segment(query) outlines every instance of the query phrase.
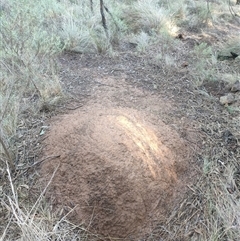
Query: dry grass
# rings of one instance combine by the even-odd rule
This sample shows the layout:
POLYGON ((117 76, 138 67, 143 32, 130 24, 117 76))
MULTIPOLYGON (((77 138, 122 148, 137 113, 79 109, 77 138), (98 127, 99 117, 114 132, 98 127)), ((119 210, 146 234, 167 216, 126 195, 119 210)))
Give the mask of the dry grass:
MULTIPOLYGON (((28 181, 18 170, 15 161, 17 153, 15 138, 20 125, 19 117, 23 112, 37 116, 43 106, 55 104, 64 95, 60 82, 57 63, 57 56, 64 50, 80 52, 91 52, 112 53, 116 45, 129 41, 136 43, 138 51, 142 53, 151 50, 151 46, 157 43, 161 44, 161 48, 154 58, 154 65, 161 65, 163 74, 167 79, 171 79, 175 70, 179 65, 179 60, 188 61, 190 72, 187 76, 190 80, 200 104, 195 108, 203 108, 203 112, 198 114, 200 128, 206 133, 203 148, 199 158, 201 176, 194 186, 189 187, 189 192, 186 197, 172 213, 166 223, 161 223, 154 228, 152 233, 146 240, 179 240, 238 240, 240 236, 240 210, 239 137, 237 137, 240 128, 239 109, 228 107, 222 111, 217 111, 216 100, 207 90, 201 88, 205 83, 220 81, 230 82, 240 77, 239 62, 239 57, 233 62, 227 63, 217 61, 217 53, 228 54, 232 52, 240 53, 240 39, 231 32, 229 40, 211 45, 202 43, 186 50, 191 52, 186 53, 180 51, 187 45, 173 39, 179 31, 193 31, 202 33, 213 26, 228 24, 232 25, 239 20, 240 8, 233 5, 229 6, 227 1, 211 1, 207 3, 199 1, 180 1, 173 3, 153 0, 125 1, 106 0, 105 3, 112 15, 106 13, 108 30, 108 36, 102 26, 98 3, 94 5, 92 13, 88 1, 55 1, 45 0, 37 3, 25 0, 0 1, 1 40, 0 47, 0 69, 1 73, 0 90, 0 139, 6 148, 0 148, 0 172, 2 182, 0 196, 1 204, 0 214, 2 218, 0 240, 77 240, 82 239, 89 240, 88 232, 69 223, 66 216, 58 219, 44 197, 45 189, 34 202, 24 198, 24 192, 28 193, 28 181), (232 132, 233 138, 223 136, 228 129, 232 132), (232 150, 230 145, 239 145, 236 149, 232 150), (204 117, 207 112, 211 118, 204 117), (175 56, 170 52, 179 53, 175 56), (204 91, 205 95, 201 96, 204 91)), ((22 159, 27 158, 22 152, 22 159)))
MULTIPOLYGON (((34 203, 30 205, 21 201, 23 200, 20 187, 28 189, 28 185, 21 185, 17 188, 13 181, 11 171, 7 163, 6 163, 9 188, 10 193, 2 198, 2 202, 1 205, 5 207, 9 212, 9 221, 4 230, 0 239, 1 240, 7 240, 30 241, 34 240, 39 241, 55 240, 59 241, 72 240, 79 240, 79 236, 83 240, 88 239, 89 233, 85 230, 78 226, 74 225, 67 220, 67 216, 74 210, 72 209, 60 219, 55 216, 55 213, 43 197, 56 172, 58 168, 57 166, 55 170, 46 186, 34 203), (11 227, 11 234, 9 232, 9 227, 11 227), (14 232, 12 232, 14 226, 14 232)), ((93 236, 90 240, 94 240, 93 236)))
POLYGON ((37 6, 32 6, 30 2, 23 5, 21 1, 10 1, 1 13, 1 25, 0 34, 1 38, 0 47, 1 63, 0 67, 1 75, 0 92, 1 108, 0 112, 1 126, 0 132, 1 138, 6 144, 6 146, 10 146, 11 137, 15 135, 16 128, 19 114, 22 108, 26 109, 31 107, 40 108, 41 102, 52 102, 62 96, 62 92, 57 73, 55 57, 57 53, 61 52, 60 39, 55 35, 50 33, 51 29, 44 29, 44 23, 43 12, 37 12, 37 6), (24 100, 26 106, 22 105, 24 100))
MULTIPOLYGON (((146 240, 156 240, 160 237, 164 240, 203 240, 238 240, 240 235, 239 210, 240 212, 239 201, 240 194, 239 181, 239 159, 240 155, 239 140, 239 132, 240 124, 238 111, 229 112, 228 107, 219 110, 218 100, 209 89, 202 88, 207 83, 217 83, 223 81, 219 79, 216 80, 202 79, 202 83, 196 89, 194 78, 193 81, 193 86, 190 88, 176 80, 172 80, 169 74, 167 75, 178 95, 175 99, 184 102, 187 107, 186 112, 196 120, 203 135, 201 151, 197 153, 197 161, 200 165, 198 172, 200 175, 193 186, 189 186, 189 191, 185 197, 171 214, 166 222, 158 224, 153 230, 146 240)), ((239 69, 234 66, 233 62, 224 62, 225 67, 221 71, 227 71, 235 75, 237 70, 239 77, 239 69)), ((222 67, 223 62, 216 62, 213 68, 213 74, 218 69, 222 67)), ((211 57, 205 56, 205 65, 211 57)), ((189 75, 186 76, 181 81, 187 80, 189 75)), ((194 56, 192 61, 196 61, 194 56)), ((172 79, 177 79, 173 75, 172 79)), ((207 68, 211 68, 210 64, 207 68)))

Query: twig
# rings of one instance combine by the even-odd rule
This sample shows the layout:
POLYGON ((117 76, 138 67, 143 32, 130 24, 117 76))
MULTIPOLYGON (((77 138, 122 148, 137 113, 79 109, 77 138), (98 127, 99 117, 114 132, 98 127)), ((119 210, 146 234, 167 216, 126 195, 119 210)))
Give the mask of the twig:
POLYGON ((3 109, 2 114, 0 121, 0 125, 1 124, 5 115, 7 111, 8 104, 11 102, 9 101, 13 90, 13 86, 15 84, 12 84, 12 87, 11 85, 10 89, 7 99, 5 106, 3 109))
MULTIPOLYGON (((210 18, 213 20, 213 19, 210 9, 210 5, 209 0, 207 0, 207 7, 208 11, 207 15, 209 16, 210 14, 210 18)), ((213 21, 211 22, 214 24, 213 21)))
POLYGON ((100 0, 100 11, 102 18, 102 24, 106 34, 107 38, 109 38, 108 30, 106 22, 106 20, 104 12, 104 5, 103 0, 100 0))
POLYGON ((13 217, 13 216, 12 214, 8 222, 8 223, 5 228, 0 239, 0 241, 6 240, 5 239, 6 235, 9 227, 12 221, 13 217))
MULTIPOLYGON (((36 211, 37 213, 37 207, 39 204, 44 194, 46 193, 47 189, 51 183, 60 165, 60 162, 57 167, 55 169, 51 177, 46 186, 40 195, 35 203, 31 209, 29 213, 29 215, 32 214, 33 210, 34 211, 34 215, 32 215, 32 220, 35 216, 36 211), (34 210, 35 208, 35 212, 34 210)), ((29 218, 28 216, 27 218, 29 218)))
POLYGON ((18 201, 17 203, 18 198, 17 193, 16 194, 12 179, 11 174, 11 170, 9 168, 8 162, 6 162, 6 164, 7 168, 6 168, 8 175, 8 177, 11 188, 14 199, 16 202, 17 208, 18 206, 18 201))
POLYGON ((118 27, 117 23, 114 18, 112 14, 106 6, 104 4, 104 7, 106 11, 111 17, 118 31, 120 30, 119 25, 118 27))
POLYGON ((93 2, 94 1, 90 0, 90 5, 91 11, 93 14, 93 2))
POLYGON ((1 144, 8 159, 8 163, 10 166, 12 171, 15 169, 14 164, 11 157, 10 153, 7 148, 5 144, 1 135, 1 132, 0 135, 0 144, 1 144))
POLYGON ((230 0, 228 2, 228 4, 229 10, 232 16, 236 19, 238 19, 236 17, 240 18, 238 17, 240 17, 233 9, 231 5, 231 4, 230 0))
POLYGON ((63 105, 56 105, 56 107, 59 107, 64 108, 68 110, 75 110, 79 108, 83 107, 83 104, 81 104, 75 107, 67 107, 63 105))
POLYGON ((57 155, 53 156, 50 156, 46 157, 41 160, 36 162, 29 166, 17 169, 18 170, 23 170, 31 168, 34 166, 39 164, 49 159, 59 158, 60 156, 61 155, 57 155))
POLYGON ((79 108, 83 107, 83 105, 78 105, 80 106, 72 107, 66 107, 66 109, 71 110, 75 110, 79 108))

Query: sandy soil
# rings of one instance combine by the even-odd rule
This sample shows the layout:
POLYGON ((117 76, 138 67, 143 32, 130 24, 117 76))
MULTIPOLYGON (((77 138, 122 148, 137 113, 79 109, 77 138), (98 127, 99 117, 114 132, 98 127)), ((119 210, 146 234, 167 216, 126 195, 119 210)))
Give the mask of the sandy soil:
MULTIPOLYGON (((186 185, 190 183, 190 179, 193 175, 191 166, 192 150, 189 145, 189 141, 184 140, 176 131, 161 118, 173 111, 172 102, 143 89, 133 87, 125 82, 124 74, 120 77, 93 77, 94 81, 100 84, 93 91, 92 98, 83 106, 66 114, 55 117, 51 120, 49 133, 45 141, 44 157, 55 156, 60 156, 44 162, 40 170, 45 181, 50 179, 53 172, 58 168, 47 194, 52 200, 55 207, 66 210, 75 209, 68 217, 76 224, 84 223, 91 231, 105 237, 136 239, 148 233, 156 220, 164 219, 184 193, 186 185)), ((189 138, 196 140, 196 134, 188 133, 189 138)))

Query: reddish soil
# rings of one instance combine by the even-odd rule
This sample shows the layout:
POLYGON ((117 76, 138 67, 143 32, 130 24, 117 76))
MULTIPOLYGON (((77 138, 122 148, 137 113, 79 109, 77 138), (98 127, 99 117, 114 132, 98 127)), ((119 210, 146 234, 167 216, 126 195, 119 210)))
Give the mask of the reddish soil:
MULTIPOLYGON (((179 45, 178 51, 168 46, 167 50, 162 50, 162 45, 152 46, 146 54, 136 53, 132 45, 123 43, 123 48, 110 57, 106 55, 66 53, 60 56, 63 90, 75 100, 68 105, 60 106, 57 111, 64 109, 64 113, 49 120, 49 130, 46 136, 42 134, 44 122, 44 131, 46 126, 45 119, 53 114, 47 103, 41 110, 43 115, 37 122, 26 110, 24 124, 20 129, 19 164, 27 162, 27 170, 36 166, 39 149, 43 147, 40 172, 43 189, 56 169, 55 175, 47 191, 47 198, 51 199, 54 208, 62 216, 68 213, 69 220, 78 225, 82 224, 92 233, 104 236, 103 240, 112 240, 117 237, 132 241, 139 240, 200 240, 202 232, 198 226, 208 229, 204 216, 202 190, 196 192, 191 186, 197 181, 196 166, 203 165, 206 156, 213 157, 213 162, 219 162, 222 169, 222 160, 226 163, 232 161, 231 154, 237 156, 237 142, 232 134, 239 132, 234 122, 230 123, 229 113, 219 102, 219 97, 226 92, 223 81, 215 82, 204 81, 203 85, 198 87, 194 83, 195 67, 193 63, 198 60, 191 54, 195 44, 201 42, 199 38, 186 38, 179 45), (168 66, 156 60, 155 55, 163 52, 175 57, 176 65, 168 66), (187 187, 194 191, 194 196, 186 194, 187 187), (43 145, 39 145, 42 136, 44 140, 43 145), (26 137, 21 139, 22 134, 26 133, 26 137), (71 110, 66 113, 66 107, 71 110)), ((28 186, 37 188, 37 198, 39 193, 38 186, 32 183, 35 176, 30 171, 28 186)), ((232 115, 239 117, 238 111, 232 115)), ((22 184, 21 191, 27 189, 22 184)), ((228 36, 228 31, 221 37, 228 36)), ((19 233, 16 229, 18 239, 19 233)))
MULTIPOLYGON (((175 111, 172 102, 160 95, 155 95, 148 90, 134 87, 126 82, 127 76, 123 73, 118 76, 102 76, 87 69, 82 69, 82 75, 89 73, 93 82, 91 98, 81 107, 66 114, 53 118, 50 124, 50 130, 45 141, 46 148, 43 156, 58 156, 60 157, 42 163, 41 172, 45 181, 49 180, 54 171, 58 168, 51 184, 47 195, 51 198, 55 207, 68 209, 75 208, 69 216, 70 220, 77 224, 83 223, 91 232, 111 238, 125 238, 129 240, 134 240, 150 232, 155 221, 167 219, 168 212, 172 210, 184 193, 186 185, 190 183, 190 179, 193 175, 191 163, 193 144, 189 145, 191 141, 196 143, 197 138, 195 134, 185 131, 185 140, 181 137, 174 127, 166 123, 166 116, 175 111)), ((75 85, 75 91, 80 85, 75 85)))

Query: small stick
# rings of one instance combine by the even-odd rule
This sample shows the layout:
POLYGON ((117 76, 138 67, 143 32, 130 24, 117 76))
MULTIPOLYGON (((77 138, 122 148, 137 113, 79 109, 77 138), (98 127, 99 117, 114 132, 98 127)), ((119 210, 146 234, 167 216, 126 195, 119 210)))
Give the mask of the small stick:
POLYGON ((33 164, 29 166, 22 168, 17 169, 20 171, 23 171, 19 173, 14 177, 13 181, 14 181, 22 175, 27 172, 29 168, 33 168, 32 167, 45 161, 48 159, 52 159, 60 157, 60 155, 55 155, 57 156, 49 156, 45 158, 44 158, 41 160, 37 162, 36 162, 33 164))
POLYGON ((100 0, 100 10, 102 18, 102 24, 106 34, 107 38, 109 38, 107 24, 106 25, 106 20, 104 12, 104 5, 103 0, 100 0))
POLYGON ((106 11, 111 17, 112 18, 115 25, 118 31, 120 30, 119 26, 118 25, 113 16, 113 15, 105 5, 104 6, 104 7, 106 11))
POLYGON ((12 172, 14 169, 15 169, 13 161, 7 148, 5 144, 1 135, 0 136, 0 144, 1 144, 8 159, 8 163, 10 166, 12 172))
POLYGON ((94 1, 90 0, 90 5, 91 11, 93 14, 93 2, 94 1))
POLYGON ((26 167, 20 168, 17 170, 23 170, 31 168, 36 165, 41 163, 49 159, 53 159, 61 157, 59 156, 61 155, 57 155, 53 156, 50 156, 46 157, 41 160, 36 162, 31 165, 26 167))

